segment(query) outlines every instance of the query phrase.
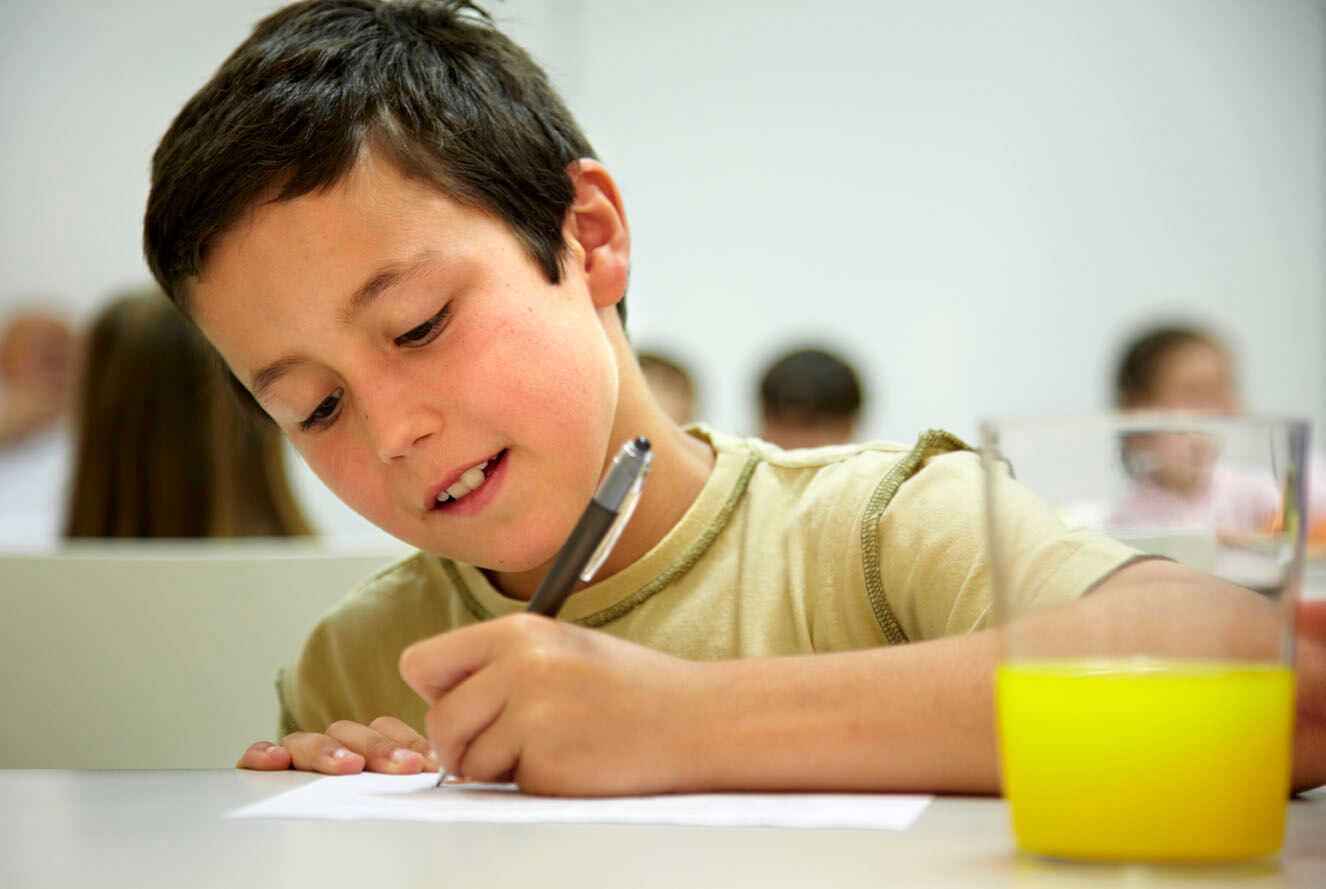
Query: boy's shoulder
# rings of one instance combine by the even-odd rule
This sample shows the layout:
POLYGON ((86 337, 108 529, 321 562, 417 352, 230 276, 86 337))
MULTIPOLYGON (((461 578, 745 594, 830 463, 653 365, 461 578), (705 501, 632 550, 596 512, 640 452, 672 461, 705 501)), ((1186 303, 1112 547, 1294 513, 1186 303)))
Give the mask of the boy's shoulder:
POLYGON ((375 607, 383 599, 411 593, 424 592, 435 587, 442 578, 442 571, 438 559, 417 549, 386 565, 358 583, 351 591, 333 610, 375 607))
POLYGON ((843 481, 881 479, 887 475, 897 478, 899 484, 931 464, 945 466, 956 463, 955 470, 966 475, 979 468, 979 460, 971 447, 953 434, 940 430, 928 430, 920 434, 915 442, 907 443, 885 440, 876 440, 793 450, 787 450, 759 438, 730 436, 698 424, 687 429, 691 434, 707 442, 719 454, 744 454, 760 464, 764 474, 789 481, 800 479, 808 485, 814 480, 821 484, 843 481))
POLYGON ((447 589, 452 585, 443 560, 422 551, 414 551, 386 565, 368 577, 353 585, 349 593, 320 617, 314 635, 344 638, 366 632, 373 634, 384 632, 385 628, 412 624, 425 614, 435 621, 445 610, 438 607, 439 603, 448 601, 447 589))
MULTIPOLYGON (((789 451, 758 439, 733 437, 702 430, 723 463, 725 454, 744 455, 751 470, 742 505, 725 531, 729 547, 741 550, 743 570, 760 574, 752 588, 779 590, 782 597, 802 603, 818 651, 898 642, 941 635, 948 622, 929 615, 954 613, 974 547, 981 542, 982 474, 977 454, 950 432, 926 430, 912 443, 873 441, 789 451), (930 571, 919 581, 912 570, 925 552, 927 563, 954 564, 962 570, 956 577, 930 571), (907 547, 892 546, 905 539, 907 547)), ((975 625, 983 609, 978 588, 954 625, 975 625)))
POLYGON ((983 480, 979 456, 955 435, 937 430, 924 431, 913 444, 873 441, 789 451, 758 439, 728 436, 699 427, 689 431, 709 442, 719 456, 718 467, 745 464, 745 479, 741 507, 744 524, 757 540, 788 540, 788 533, 820 546, 836 540, 850 549, 866 527, 877 527, 888 517, 892 523, 930 530, 955 521, 969 527, 980 509, 983 480))

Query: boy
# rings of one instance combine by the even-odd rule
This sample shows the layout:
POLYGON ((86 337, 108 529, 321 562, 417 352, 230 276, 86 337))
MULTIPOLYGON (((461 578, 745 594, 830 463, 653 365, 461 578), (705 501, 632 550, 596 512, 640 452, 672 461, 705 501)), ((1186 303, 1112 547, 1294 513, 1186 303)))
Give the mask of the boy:
MULTIPOLYGON (((678 429, 648 393, 623 329, 630 235, 618 189, 535 64, 466 4, 312 0, 269 16, 179 115, 157 149, 145 223, 145 249, 153 272, 323 480, 352 507, 422 552, 372 579, 319 624, 295 667, 281 675, 283 743, 252 745, 240 765, 340 773, 436 768, 478 780, 513 779, 530 792, 596 794, 724 788, 906 788, 991 792, 997 787, 991 687, 996 641, 987 631, 989 603, 976 458, 951 436, 929 432, 913 449, 876 445, 786 454, 758 442, 678 429), (618 445, 639 434, 652 440, 655 466, 637 512, 594 583, 571 596, 558 621, 518 614, 578 518, 618 445)), ((1093 596, 1040 617, 1046 634, 1070 635, 1102 613, 1143 615, 1156 583, 1196 610, 1213 595, 1204 580, 1172 564, 1141 562, 1110 541, 1065 532, 1038 503, 1023 510, 1028 552, 1050 578, 1035 605, 1093 596)), ((1319 726, 1301 751, 1300 784, 1323 778, 1319 726)))

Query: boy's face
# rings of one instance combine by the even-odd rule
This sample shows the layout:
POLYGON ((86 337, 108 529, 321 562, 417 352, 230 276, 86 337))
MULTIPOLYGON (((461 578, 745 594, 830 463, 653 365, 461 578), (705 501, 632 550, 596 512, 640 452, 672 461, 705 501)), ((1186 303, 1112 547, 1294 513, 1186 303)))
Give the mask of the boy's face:
POLYGON ((451 200, 429 185, 404 176, 368 154, 339 185, 291 200, 260 205, 218 241, 192 294, 193 314, 209 339, 322 480, 349 505, 384 530, 422 549, 493 570, 521 572, 552 558, 590 498, 607 458, 618 394, 617 365, 607 327, 616 310, 595 302, 575 226, 567 225, 570 253, 560 285, 551 285, 501 220, 451 200))

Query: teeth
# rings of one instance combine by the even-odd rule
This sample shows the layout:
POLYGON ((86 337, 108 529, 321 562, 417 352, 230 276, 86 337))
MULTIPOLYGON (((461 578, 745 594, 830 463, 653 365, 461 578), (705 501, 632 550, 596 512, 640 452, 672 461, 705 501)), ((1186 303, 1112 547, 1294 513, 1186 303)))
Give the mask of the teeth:
POLYGON ((442 503, 452 499, 459 499, 472 491, 482 484, 485 479, 484 470, 491 461, 485 461, 465 471, 455 483, 438 496, 437 502, 442 503))

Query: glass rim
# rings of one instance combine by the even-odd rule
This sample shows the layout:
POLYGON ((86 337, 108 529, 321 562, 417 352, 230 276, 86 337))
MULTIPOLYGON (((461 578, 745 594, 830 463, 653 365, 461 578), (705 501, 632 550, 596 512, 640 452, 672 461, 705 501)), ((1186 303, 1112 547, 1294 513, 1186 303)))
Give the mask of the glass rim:
POLYGON ((979 419, 982 440, 988 440, 992 432, 1063 427, 1110 429, 1136 429, 1140 431, 1190 431, 1203 428, 1216 429, 1275 429, 1308 431, 1312 422, 1303 416, 1263 414, 1245 414, 1231 415, 1179 410, 1139 410, 1135 411, 1062 412, 1027 413, 990 416, 979 419))

